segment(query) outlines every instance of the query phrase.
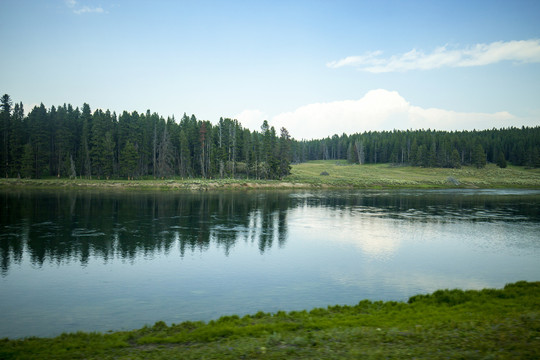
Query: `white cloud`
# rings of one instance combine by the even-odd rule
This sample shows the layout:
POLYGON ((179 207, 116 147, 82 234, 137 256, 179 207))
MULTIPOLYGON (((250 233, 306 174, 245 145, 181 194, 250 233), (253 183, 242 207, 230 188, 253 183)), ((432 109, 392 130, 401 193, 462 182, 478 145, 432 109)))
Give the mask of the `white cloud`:
POLYGON ((327 66, 333 68, 337 68, 345 66, 355 66, 355 65, 368 63, 369 64, 379 63, 385 60, 377 59, 377 56, 382 55, 382 51, 376 51, 372 52, 368 52, 364 55, 360 56, 350 56, 340 60, 327 63, 327 66))
POLYGON ((72 9, 73 13, 77 14, 78 15, 86 13, 106 13, 106 11, 100 6, 96 7, 92 7, 84 5, 85 6, 80 6, 78 2, 75 0, 65 0, 65 5, 71 9, 72 9))
MULTIPOLYGON (((279 114, 268 119, 270 124, 278 130, 282 127, 287 128, 292 136, 297 139, 316 139, 343 133, 350 134, 371 131, 418 129, 455 130, 465 130, 498 128, 512 126, 533 125, 525 124, 525 120, 506 112, 487 113, 459 112, 435 108, 424 108, 412 105, 397 92, 380 89, 370 91, 360 99, 311 104, 300 107, 293 111, 279 114)), ((243 126, 255 130, 260 130, 260 125, 266 117, 262 112, 255 110, 247 110, 236 116, 243 126)))
POLYGON ((451 49, 446 45, 438 48, 427 54, 421 51, 414 49, 404 54, 394 55, 387 58, 380 57, 382 51, 369 52, 361 56, 350 56, 343 59, 327 63, 327 67, 338 68, 345 66, 352 66, 357 67, 361 70, 373 73, 379 73, 415 70, 427 70, 445 67, 464 67, 488 65, 504 61, 512 61, 524 63, 540 62, 540 39, 533 39, 505 42, 501 41, 488 44, 477 44, 473 46, 461 49, 451 49))

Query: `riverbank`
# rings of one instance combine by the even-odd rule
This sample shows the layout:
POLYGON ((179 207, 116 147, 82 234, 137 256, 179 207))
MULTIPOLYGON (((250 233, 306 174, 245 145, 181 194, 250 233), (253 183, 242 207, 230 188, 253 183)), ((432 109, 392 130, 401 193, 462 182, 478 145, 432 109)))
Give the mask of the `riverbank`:
POLYGON ((0 187, 70 188, 82 188, 160 190, 191 190, 195 191, 221 189, 243 190, 256 189, 302 189, 325 188, 371 189, 412 188, 430 189, 435 188, 540 188, 540 169, 529 169, 511 166, 504 169, 499 168, 493 164, 488 164, 485 168, 465 167, 460 169, 405 167, 392 166, 388 164, 366 165, 349 164, 344 161, 312 161, 292 166, 291 174, 282 180, 224 179, 183 179, 179 178, 169 179, 112 180, 51 178, 43 179, 0 179, 0 187))
POLYGON ((412 296, 408 302, 373 302, 365 300, 354 306, 333 306, 305 311, 268 313, 259 313, 242 317, 226 316, 208 323, 194 322, 167 325, 161 321, 138 330, 105 334, 87 333, 64 334, 54 338, 30 338, 22 340, 0 340, 0 359, 167 359, 174 358, 191 359, 212 358, 227 359, 250 358, 278 359, 289 358, 304 359, 323 358, 327 359, 348 358, 416 358, 423 359, 456 358, 481 359, 490 358, 511 359, 540 358, 540 282, 520 282, 506 285, 503 289, 487 289, 479 291, 441 290, 429 295, 412 296))

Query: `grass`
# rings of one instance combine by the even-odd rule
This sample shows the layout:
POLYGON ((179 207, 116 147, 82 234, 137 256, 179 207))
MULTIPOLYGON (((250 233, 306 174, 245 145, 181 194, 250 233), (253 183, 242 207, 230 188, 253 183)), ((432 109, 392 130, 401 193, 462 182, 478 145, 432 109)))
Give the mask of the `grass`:
POLYGON ((364 165, 349 164, 345 161, 313 161, 293 166, 291 175, 286 180, 292 182, 311 184, 317 186, 365 188, 510 188, 540 188, 540 169, 528 169, 512 166, 502 169, 493 164, 488 164, 485 168, 465 167, 458 169, 434 168, 426 168, 406 166, 393 166, 388 164, 364 165), (322 177, 323 171, 329 174, 322 177))
POLYGON ((540 188, 540 169, 530 169, 512 166, 502 169, 493 164, 488 164, 485 168, 465 167, 458 169, 408 167, 393 166, 388 164, 364 165, 349 164, 345 161, 327 160, 329 161, 313 161, 292 166, 291 174, 282 180, 226 179, 187 179, 177 178, 161 180, 150 179, 130 180, 101 180, 53 178, 43 179, 0 179, 0 187, 10 187, 17 186, 47 188, 90 188, 113 189, 165 190, 251 189, 306 188, 366 188, 370 189, 387 188, 540 188), (323 177, 322 173, 328 173, 323 177))
POLYGON ((0 359, 277 359, 292 358, 299 359, 408 358, 431 359, 527 359, 540 358, 540 282, 518 282, 499 289, 486 289, 478 291, 440 290, 432 294, 412 296, 408 302, 373 302, 365 300, 354 306, 335 306, 295 312, 259 313, 242 317, 226 316, 208 323, 195 322, 167 325, 161 321, 138 330, 105 334, 95 333, 64 334, 54 338, 31 338, 20 340, 0 339, 0 359))
POLYGON ((154 178, 130 180, 118 179, 108 180, 86 179, 44 178, 46 179, 0 179, 0 187, 13 187, 46 188, 98 189, 115 190, 197 190, 219 189, 266 188, 280 187, 280 181, 247 180, 243 179, 205 179, 193 178, 183 179, 179 178, 167 179, 152 179, 154 178))

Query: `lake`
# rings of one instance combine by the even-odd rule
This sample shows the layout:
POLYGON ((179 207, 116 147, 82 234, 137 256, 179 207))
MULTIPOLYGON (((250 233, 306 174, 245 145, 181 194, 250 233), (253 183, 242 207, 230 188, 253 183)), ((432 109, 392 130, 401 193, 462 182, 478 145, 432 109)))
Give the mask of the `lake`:
POLYGON ((410 296, 443 288, 477 289, 502 286, 519 280, 540 281, 540 190, 407 190, 385 191, 235 191, 191 193, 177 192, 117 192, 109 191, 0 189, 0 337, 54 336, 63 332, 129 330, 162 320, 168 324, 191 320, 212 320, 224 315, 299 310, 338 304, 357 304, 361 299, 406 301, 410 296))

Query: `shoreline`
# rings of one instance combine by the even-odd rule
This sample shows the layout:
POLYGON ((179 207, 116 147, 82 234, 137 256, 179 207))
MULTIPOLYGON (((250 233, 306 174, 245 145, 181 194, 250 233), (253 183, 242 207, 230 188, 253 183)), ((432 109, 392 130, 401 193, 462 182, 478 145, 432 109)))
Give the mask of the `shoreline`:
POLYGON ((517 281, 498 289, 466 290, 438 290, 432 293, 412 296, 407 302, 362 300, 356 305, 338 305, 299 311, 268 313, 260 312, 242 317, 231 315, 207 322, 191 321, 168 325, 162 321, 130 331, 65 333, 51 338, 0 339, 0 359, 69 359, 74 358, 97 359, 107 358, 124 359, 165 359, 182 357, 186 359, 209 358, 268 358, 273 359, 292 358, 426 358, 535 358, 540 355, 540 282, 517 281))
POLYGON ((293 165, 290 175, 281 180, 265 180, 228 178, 218 179, 186 178, 125 180, 121 179, 77 179, 61 178, 27 179, 7 178, 0 179, 0 188, 44 188, 95 189, 185 191, 232 190, 322 189, 486 189, 509 188, 540 189, 540 169, 529 169, 511 166, 502 170, 491 163, 484 168, 464 167, 460 169, 404 167, 397 167, 386 164, 372 165, 352 165, 337 161, 315 161, 293 165))
POLYGON ((478 185, 471 183, 464 183, 457 186, 450 184, 419 183, 415 184, 396 184, 379 182, 371 184, 361 185, 350 183, 343 183, 338 185, 284 182, 230 182, 202 181, 198 182, 188 181, 172 181, 161 183, 151 180, 132 181, 110 180, 95 180, 83 181, 71 180, 61 181, 40 179, 36 180, 29 179, 12 181, 3 179, 0 182, 0 189, 11 189, 90 190, 119 191, 186 191, 190 192, 209 191, 260 191, 283 190, 402 190, 430 190, 453 189, 526 189, 535 190, 540 189, 540 184, 522 184, 518 185, 506 184, 484 184, 478 185))

